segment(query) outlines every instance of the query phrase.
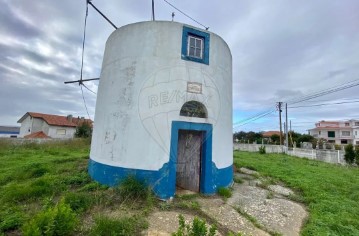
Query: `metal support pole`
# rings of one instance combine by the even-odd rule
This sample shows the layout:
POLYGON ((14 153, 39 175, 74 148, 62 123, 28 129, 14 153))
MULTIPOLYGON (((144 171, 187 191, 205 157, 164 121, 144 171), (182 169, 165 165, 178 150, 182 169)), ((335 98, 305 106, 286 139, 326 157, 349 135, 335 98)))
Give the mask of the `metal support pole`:
POLYGON ((91 0, 87 0, 87 3, 91 5, 103 18, 107 21, 116 29, 117 29, 117 26, 112 22, 98 9, 92 4, 91 0))

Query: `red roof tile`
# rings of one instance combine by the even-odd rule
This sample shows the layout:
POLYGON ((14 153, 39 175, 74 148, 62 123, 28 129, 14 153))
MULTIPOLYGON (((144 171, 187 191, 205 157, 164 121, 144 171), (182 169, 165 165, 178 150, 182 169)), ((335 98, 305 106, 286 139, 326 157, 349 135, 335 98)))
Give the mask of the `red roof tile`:
POLYGON ((263 132, 262 135, 264 137, 270 137, 275 134, 279 136, 280 135, 280 131, 266 131, 268 132, 263 132))
POLYGON ((85 122, 88 122, 92 127, 92 120, 88 119, 72 118, 71 122, 67 117, 68 116, 63 116, 47 114, 31 112, 27 112, 18 122, 20 123, 23 121, 22 120, 26 118, 27 114, 34 118, 39 118, 44 120, 47 124, 57 126, 76 127, 81 124, 85 122))
POLYGON ((37 132, 24 136, 24 138, 52 138, 48 136, 44 133, 45 132, 40 131, 38 132, 37 132))

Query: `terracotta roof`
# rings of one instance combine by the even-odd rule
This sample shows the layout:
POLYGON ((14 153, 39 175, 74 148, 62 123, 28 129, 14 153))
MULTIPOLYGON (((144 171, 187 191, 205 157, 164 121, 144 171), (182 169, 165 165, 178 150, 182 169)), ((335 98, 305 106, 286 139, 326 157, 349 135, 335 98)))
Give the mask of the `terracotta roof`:
POLYGON ((28 112, 17 122, 20 123, 29 115, 34 118, 39 118, 44 120, 47 124, 55 126, 78 127, 77 126, 85 122, 88 122, 92 127, 92 120, 88 119, 72 118, 71 122, 67 117, 68 116, 63 116, 47 114, 31 112, 28 112))
POLYGON ((264 137, 270 137, 275 134, 279 136, 280 135, 280 131, 265 131, 267 132, 263 132, 262 135, 264 137))
POLYGON ((45 132, 40 131, 38 132, 37 132, 24 136, 24 138, 52 138, 48 136, 44 133, 45 132))

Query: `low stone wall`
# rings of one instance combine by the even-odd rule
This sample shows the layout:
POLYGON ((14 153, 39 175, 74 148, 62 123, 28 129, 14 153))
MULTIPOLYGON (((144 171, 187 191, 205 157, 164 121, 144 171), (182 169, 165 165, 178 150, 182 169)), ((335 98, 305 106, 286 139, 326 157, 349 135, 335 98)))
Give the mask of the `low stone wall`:
POLYGON ((266 148, 266 153, 283 153, 284 151, 284 147, 279 145, 266 145, 268 144, 263 145, 259 144, 246 144, 234 143, 233 146, 234 146, 234 150, 246 151, 253 152, 258 152, 260 147, 263 146, 267 147, 266 148))
POLYGON ((271 145, 249 144, 244 144, 234 143, 234 150, 246 151, 253 152, 259 152, 259 147, 264 146, 266 147, 266 153, 285 153, 291 156, 293 156, 321 161, 329 163, 346 164, 344 158, 344 151, 340 150, 331 150, 313 149, 291 148, 290 147, 287 151, 285 146, 275 145, 271 145))
POLYGON ((39 138, 35 138, 31 139, 25 138, 0 138, 0 142, 4 142, 9 143, 16 145, 21 145, 30 143, 34 143, 41 144, 39 143, 57 142, 62 142, 68 140, 72 140, 70 139, 55 139, 47 138, 49 139, 39 138))

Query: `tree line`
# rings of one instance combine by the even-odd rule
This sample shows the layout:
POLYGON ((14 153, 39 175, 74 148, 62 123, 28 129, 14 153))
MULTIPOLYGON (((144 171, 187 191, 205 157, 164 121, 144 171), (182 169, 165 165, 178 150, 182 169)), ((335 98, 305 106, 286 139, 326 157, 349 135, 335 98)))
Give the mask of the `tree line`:
MULTIPOLYGON (((256 132, 250 131, 248 132, 241 131, 233 133, 233 138, 234 142, 245 143, 254 143, 261 144, 262 142, 265 144, 279 144, 280 140, 280 136, 278 134, 274 134, 269 137, 263 137, 263 131, 261 132, 256 132)), ((297 133, 293 131, 288 132, 289 142, 290 145, 295 142, 297 146, 298 147, 299 147, 301 142, 309 142, 315 145, 317 140, 312 136, 307 134, 303 134, 297 133)), ((285 139, 285 135, 283 135, 283 140, 285 139)))

